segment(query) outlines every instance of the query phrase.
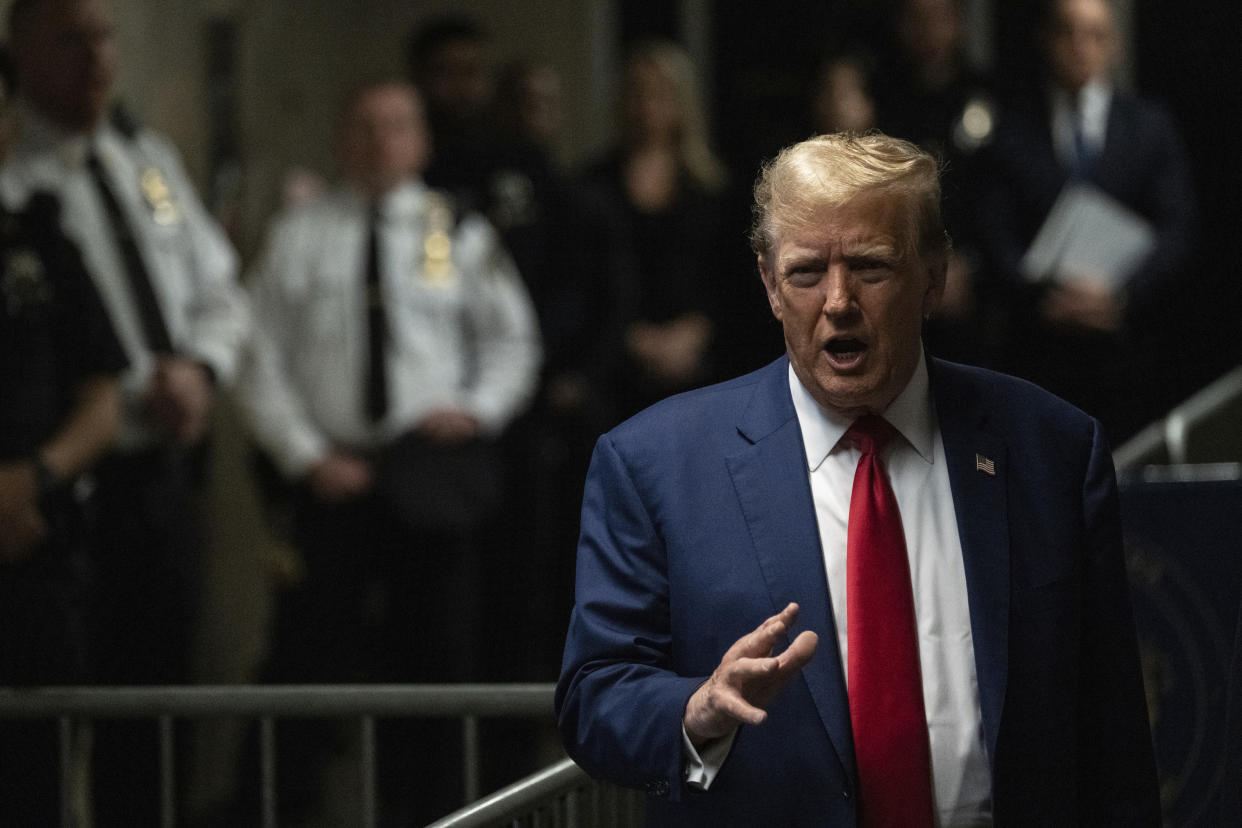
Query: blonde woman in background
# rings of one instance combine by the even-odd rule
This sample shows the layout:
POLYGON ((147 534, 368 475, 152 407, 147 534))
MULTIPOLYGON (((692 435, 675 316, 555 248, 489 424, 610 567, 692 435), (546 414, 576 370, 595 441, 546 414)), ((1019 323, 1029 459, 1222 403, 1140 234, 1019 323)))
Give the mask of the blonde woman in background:
POLYGON ((683 49, 669 41, 643 41, 632 50, 625 66, 620 104, 621 138, 619 145, 586 172, 587 181, 600 189, 614 206, 632 254, 628 322, 624 327, 625 368, 618 387, 620 412, 627 415, 667 395, 700 384, 711 376, 710 348, 713 336, 711 279, 719 278, 721 194, 725 179, 723 168, 708 145, 706 123, 693 66, 683 49))

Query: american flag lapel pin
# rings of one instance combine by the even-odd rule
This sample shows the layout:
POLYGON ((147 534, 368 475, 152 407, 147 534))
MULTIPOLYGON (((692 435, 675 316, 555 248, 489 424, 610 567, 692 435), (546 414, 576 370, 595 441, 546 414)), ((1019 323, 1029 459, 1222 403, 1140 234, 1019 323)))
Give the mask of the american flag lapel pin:
POLYGON ((994 460, 977 453, 975 454, 975 467, 977 471, 981 471, 991 476, 995 476, 996 472, 994 460))

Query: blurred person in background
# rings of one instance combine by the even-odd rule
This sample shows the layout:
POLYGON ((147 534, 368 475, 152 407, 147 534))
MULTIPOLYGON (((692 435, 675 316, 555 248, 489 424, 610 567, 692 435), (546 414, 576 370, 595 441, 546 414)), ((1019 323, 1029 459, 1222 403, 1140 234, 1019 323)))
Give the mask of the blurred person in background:
POLYGON ((1111 0, 1051 0, 1041 35, 1047 62, 1043 85, 1028 91, 1003 109, 992 146, 986 151, 987 168, 977 217, 980 243, 992 274, 1013 295, 1006 368, 1041 384, 1101 419, 1115 445, 1135 432, 1173 401, 1160 400, 1165 372, 1177 370, 1178 295, 1187 293, 1182 281, 1191 250, 1196 207, 1185 149, 1172 119, 1160 105, 1119 88, 1111 77, 1121 49, 1111 0), (1023 260, 1063 191, 1072 188, 1104 199, 1122 214, 1137 216, 1150 232, 1151 249, 1134 265, 1111 276, 1061 267, 1050 273, 1029 274, 1023 260))
MULTIPOLYGON (((618 222, 604 198, 566 172, 556 156, 564 125, 562 78, 555 67, 537 58, 518 58, 498 67, 492 113, 496 151, 485 200, 487 214, 514 259, 537 312, 544 353, 543 369, 533 406, 506 433, 503 443, 508 485, 500 518, 491 524, 485 540, 489 547, 488 586, 488 679, 495 681, 547 681, 556 675, 572 593, 572 549, 578 532, 578 500, 594 440, 615 421, 612 395, 622 355, 621 326, 627 318, 628 252, 618 222)), ((560 752, 544 722, 494 720, 483 723, 483 736, 493 748, 484 758, 483 782, 486 789, 497 789, 546 764, 560 752)))
MULTIPOLYGON (((0 178, 0 193, 8 204, 19 207, 42 191, 60 200, 62 230, 80 249, 129 362, 121 381, 123 414, 117 446, 98 466, 97 590, 92 622, 96 663, 92 680, 104 684, 173 684, 188 680, 190 644, 198 601, 202 531, 197 501, 216 385, 231 381, 248 325, 244 299, 236 282, 237 257, 220 228, 204 209, 172 145, 112 107, 118 57, 115 20, 106 0, 16 0, 10 7, 11 50, 17 78, 21 125, 0 178)), ((158 812, 157 725, 153 722, 102 722, 95 725, 95 825, 155 824, 158 812)))
POLYGON ((499 152, 487 212, 514 258, 537 310, 544 349, 544 367, 535 406, 512 430, 508 444, 512 495, 505 500, 510 519, 497 527, 504 536, 492 542, 509 563, 506 584, 522 586, 496 593, 510 596, 509 605, 498 614, 516 637, 496 637, 498 679, 544 680, 555 675, 571 589, 572 561, 563 551, 572 547, 577 533, 577 500, 595 438, 615 422, 611 396, 623 352, 621 328, 628 316, 629 254, 616 217, 598 192, 567 175, 554 155, 563 125, 560 75, 552 66, 538 61, 514 60, 498 71, 494 115, 499 152))
POLYGON ((931 347, 944 358, 984 365, 994 364, 1002 325, 997 300, 981 279, 976 226, 980 150, 990 142, 995 125, 995 105, 990 78, 971 63, 966 51, 967 24, 962 0, 895 0, 892 9, 893 56, 881 66, 876 76, 877 124, 885 133, 917 143, 941 162, 945 221, 954 243, 949 262, 944 297, 934 316, 927 322, 925 334, 931 347))
MULTIPOLYGON (((537 322, 522 281, 492 226, 476 214, 459 212, 448 197, 420 180, 430 149, 420 94, 409 83, 385 80, 359 85, 344 100, 337 139, 342 186, 275 219, 252 279, 256 329, 253 352, 242 382, 244 406, 255 437, 293 489, 293 534, 305 561, 305 579, 280 595, 268 679, 277 682, 458 682, 482 679, 482 580, 491 564, 476 541, 481 528, 494 515, 504 494, 493 443, 534 395, 541 358, 537 322)), ((461 804, 456 724, 433 722, 421 729, 401 722, 379 729, 383 825, 421 824, 461 804)), ((322 770, 336 741, 335 734, 309 725, 282 729, 280 781, 282 821, 305 819, 317 809, 322 770)))
POLYGON ((12 104, 14 99, 16 79, 7 43, 0 42, 0 164, 6 158, 17 126, 12 104))
POLYGON ((423 93, 431 139, 430 159, 423 177, 429 185, 446 191, 454 197, 462 209, 486 212, 498 148, 491 112, 493 85, 486 30, 480 22, 467 15, 454 13, 430 19, 415 29, 409 38, 407 53, 409 77, 423 93))
POLYGON ((599 426, 606 425, 609 415, 603 410, 602 389, 610 386, 618 357, 619 325, 626 303, 627 260, 618 223, 599 193, 572 179, 559 164, 555 154, 563 123, 560 74, 551 66, 538 62, 519 60, 507 64, 498 75, 498 93, 493 111, 499 157, 491 183, 487 216, 499 230, 530 291, 539 315, 545 351, 545 375, 550 406, 563 409, 580 409, 599 426))
POLYGON ((875 99, 872 90, 870 61, 862 55, 842 52, 830 55, 821 63, 812 90, 810 105, 811 120, 815 134, 846 132, 860 134, 876 127, 875 99))
POLYGON ((584 179, 609 199, 620 220, 632 254, 633 317, 624 326, 625 360, 618 391, 619 414, 628 415, 660 398, 704 382, 712 375, 711 346, 715 332, 713 286, 720 273, 723 168, 709 146, 705 119, 693 65, 684 50, 671 42, 655 40, 639 43, 631 50, 624 70, 621 99, 621 139, 619 145, 585 172, 584 179))
MULTIPOLYGON (((59 229, 59 206, 54 198, 42 192, 32 196, 19 212, 0 204, 0 416, 0 686, 74 685, 90 681, 86 612, 94 557, 90 468, 114 441, 120 420, 119 376, 127 361, 78 251, 59 229)), ((0 722, 0 825, 53 825, 59 818, 60 765, 57 722, 0 722)), ((9 128, 12 81, 6 54, 0 54, 0 130, 9 128)))
POLYGON ((896 0, 892 8, 892 25, 895 54, 878 69, 875 85, 881 129, 916 143, 943 161, 973 152, 988 141, 989 133, 986 122, 975 123, 975 106, 992 107, 991 84, 986 75, 973 66, 966 53, 966 19, 961 0, 896 0))
MULTIPOLYGON (((88 601, 92 593, 91 571, 98 561, 90 468, 113 444, 120 420, 119 375, 127 363, 95 289, 73 245, 59 231, 56 200, 39 193, 17 214, 0 207, 0 397, 5 401, 0 408, 0 686, 41 686, 91 683, 88 601)), ((0 825, 53 825, 59 818, 60 763, 56 722, 4 723, 0 728, 0 825)))
POLYGON ((550 64, 539 61, 517 59, 506 63, 498 73, 494 106, 494 119, 499 128, 510 138, 515 137, 550 153, 554 152, 564 125, 564 95, 561 74, 550 64))

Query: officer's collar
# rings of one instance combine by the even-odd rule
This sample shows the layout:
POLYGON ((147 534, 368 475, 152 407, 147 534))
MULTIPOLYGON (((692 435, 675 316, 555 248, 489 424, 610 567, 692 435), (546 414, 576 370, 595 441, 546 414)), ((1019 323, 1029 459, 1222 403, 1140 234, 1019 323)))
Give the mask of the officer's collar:
MULTIPOLYGON (((410 178, 402 182, 379 198, 376 204, 379 214, 385 217, 391 217, 416 214, 421 208, 427 189, 421 179, 410 178)), ((349 199, 364 206, 373 201, 358 188, 347 184, 345 190, 349 199)))
POLYGON ((92 144, 98 145, 111 128, 106 118, 90 132, 80 132, 68 130, 43 113, 35 104, 19 96, 15 102, 20 130, 19 145, 32 149, 54 148, 58 156, 70 166, 83 163, 92 144))

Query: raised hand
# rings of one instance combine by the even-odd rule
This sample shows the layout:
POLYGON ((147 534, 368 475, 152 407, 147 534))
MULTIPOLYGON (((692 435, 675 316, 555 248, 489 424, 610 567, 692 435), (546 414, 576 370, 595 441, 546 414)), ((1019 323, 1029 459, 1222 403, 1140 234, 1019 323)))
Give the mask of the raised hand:
POLYGON ((696 748, 713 739, 726 735, 741 724, 760 724, 768 717, 765 708, 796 673, 811 659, 819 639, 813 631, 804 631, 781 653, 773 655, 773 648, 797 617, 798 605, 791 602, 782 612, 767 619, 757 628, 734 643, 725 654, 713 674, 689 699, 683 719, 685 731, 696 748))

